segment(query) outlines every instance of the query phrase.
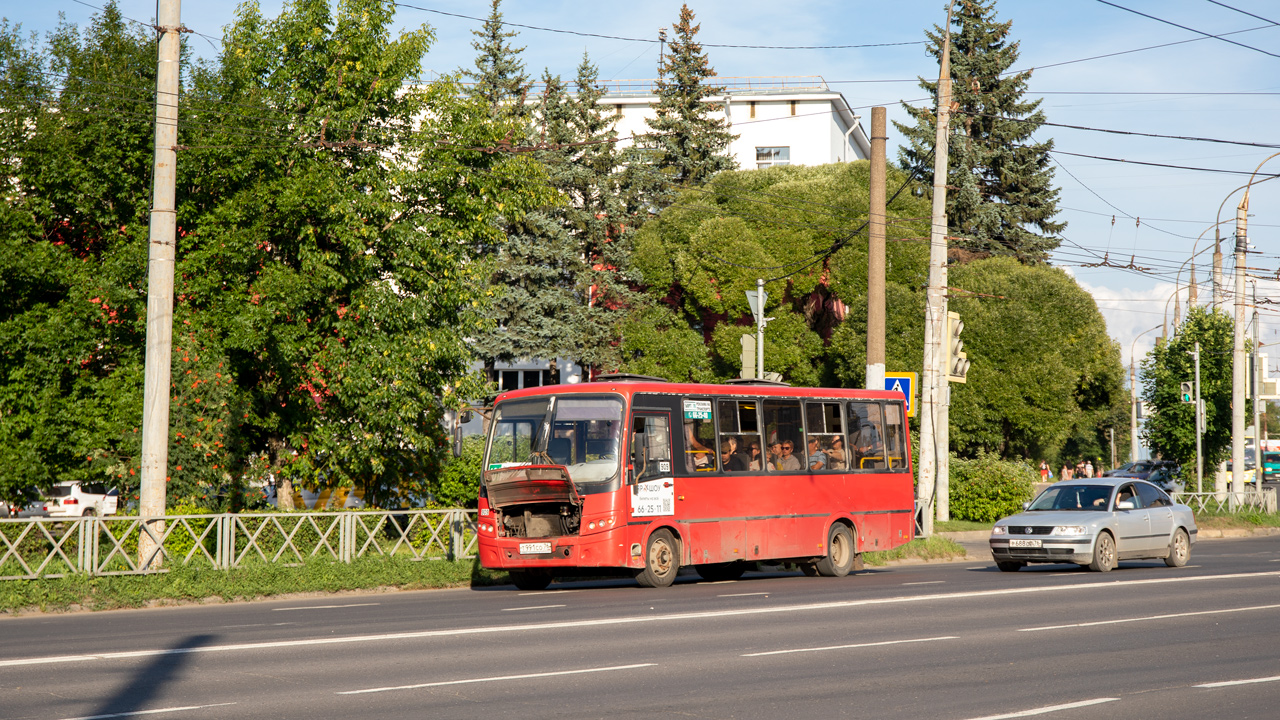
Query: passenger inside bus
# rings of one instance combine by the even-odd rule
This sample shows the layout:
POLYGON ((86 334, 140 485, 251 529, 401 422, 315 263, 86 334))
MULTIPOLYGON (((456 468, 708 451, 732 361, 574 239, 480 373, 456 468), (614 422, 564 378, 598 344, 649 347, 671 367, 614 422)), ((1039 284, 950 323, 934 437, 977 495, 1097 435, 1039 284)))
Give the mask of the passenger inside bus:
POLYGON ((744 454, 735 452, 735 443, 728 439, 721 442, 721 466, 724 471, 729 472, 744 472, 749 470, 749 462, 744 454))
POLYGON ((828 459, 828 469, 847 469, 847 461, 845 453, 844 440, 843 436, 838 435, 832 438, 830 447, 826 452, 828 459))
POLYGON ((685 433, 685 450, 687 471, 716 471, 716 461, 714 452, 699 439, 699 435, 703 434, 705 430, 713 430, 712 424, 708 421, 686 419, 684 423, 685 433))
POLYGON ((820 470, 827 469, 828 458, 821 448, 818 436, 810 436, 808 442, 808 448, 807 463, 810 470, 820 470))

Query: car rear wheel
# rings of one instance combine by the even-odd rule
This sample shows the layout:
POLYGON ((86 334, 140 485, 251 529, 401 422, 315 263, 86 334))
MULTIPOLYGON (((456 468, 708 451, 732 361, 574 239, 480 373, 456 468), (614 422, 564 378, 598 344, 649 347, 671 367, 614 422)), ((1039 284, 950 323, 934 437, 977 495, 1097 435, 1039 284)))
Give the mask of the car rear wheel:
POLYGON ((95 516, 97 514, 93 508, 86 508, 82 514, 82 516, 87 517, 95 516))
POLYGON ((1190 552, 1190 548, 1189 537, 1184 529, 1178 528, 1175 532, 1170 544, 1168 555, 1164 559, 1165 563, 1171 567, 1182 567, 1186 565, 1189 560, 1190 552))
POLYGON ((636 579, 642 587, 668 587, 673 583, 679 568, 679 551, 674 537, 669 530, 659 529, 650 536, 646 556, 646 567, 635 575, 636 579))
POLYGON ((827 546, 827 556, 817 562, 816 569, 820 575, 831 577, 843 577, 849 574, 854 565, 855 555, 853 539, 848 527, 837 523, 830 528, 827 546))
POLYGON ((1026 563, 1018 561, 997 561, 996 564, 999 570, 1003 572, 1016 572, 1026 565, 1026 563))
POLYGON ((1114 539, 1108 532, 1101 532, 1095 542, 1093 560, 1088 566, 1090 570, 1098 572, 1108 572, 1116 566, 1116 548, 1114 539))

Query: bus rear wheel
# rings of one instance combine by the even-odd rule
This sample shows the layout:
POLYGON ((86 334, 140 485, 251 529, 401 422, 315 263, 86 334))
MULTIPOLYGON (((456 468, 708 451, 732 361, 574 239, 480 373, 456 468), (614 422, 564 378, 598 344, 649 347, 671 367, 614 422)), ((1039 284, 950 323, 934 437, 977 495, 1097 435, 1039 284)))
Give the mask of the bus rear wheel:
POLYGON ((642 587, 668 587, 673 583, 679 569, 679 551, 674 537, 669 530, 659 529, 650 536, 646 553, 645 568, 636 574, 636 580, 642 587))
POLYGON ((830 577, 843 577, 848 575, 854 565, 855 555, 853 539, 848 527, 838 523, 830 527, 827 545, 827 555, 817 562, 817 570, 820 575, 830 577))
POLYGON ((703 579, 711 582, 736 580, 742 577, 746 569, 745 563, 739 562, 730 562, 728 563, 720 563, 696 565, 695 570, 703 579))
POLYGON ((553 579, 549 573, 545 573, 533 571, 520 571, 512 570, 507 572, 510 579, 517 589, 525 591, 538 591, 546 589, 553 579))

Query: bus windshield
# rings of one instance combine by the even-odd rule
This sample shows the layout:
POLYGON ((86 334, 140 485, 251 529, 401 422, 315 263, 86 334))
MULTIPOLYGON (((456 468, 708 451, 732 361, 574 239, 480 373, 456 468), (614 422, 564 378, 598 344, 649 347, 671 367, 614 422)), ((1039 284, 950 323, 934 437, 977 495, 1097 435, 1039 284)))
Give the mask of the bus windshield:
POLYGON ((620 398, 609 396, 573 395, 514 399, 501 402, 496 407, 484 468, 491 469, 530 464, 564 465, 580 494, 604 492, 616 488, 620 472, 618 445, 623 422, 623 403, 620 398))

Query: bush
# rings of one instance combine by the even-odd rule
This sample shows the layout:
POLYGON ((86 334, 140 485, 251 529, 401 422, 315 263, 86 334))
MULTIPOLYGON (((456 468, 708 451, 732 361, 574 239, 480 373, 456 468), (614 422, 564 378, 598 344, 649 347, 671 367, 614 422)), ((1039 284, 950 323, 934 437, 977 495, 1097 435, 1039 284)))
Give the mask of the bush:
POLYGON ((971 460, 963 460, 952 456, 950 463, 950 512, 953 519, 981 522, 991 522, 1021 511, 1023 503, 1031 499, 1037 473, 1028 463, 1021 461, 1006 461, 993 454, 984 453, 971 460))

